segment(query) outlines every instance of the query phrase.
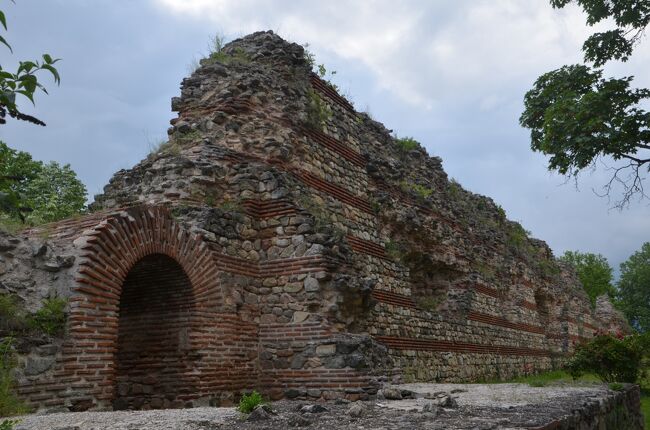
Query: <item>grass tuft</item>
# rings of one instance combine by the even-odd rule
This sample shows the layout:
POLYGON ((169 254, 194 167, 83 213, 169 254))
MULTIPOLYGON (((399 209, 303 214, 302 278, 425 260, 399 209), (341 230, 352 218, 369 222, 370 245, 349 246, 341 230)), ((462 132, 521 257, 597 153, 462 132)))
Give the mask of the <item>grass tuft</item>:
POLYGON ((66 300, 62 298, 50 298, 44 300, 42 307, 31 316, 30 321, 30 325, 35 329, 50 336, 56 336, 62 334, 65 327, 66 319, 65 308, 67 304, 66 300))
POLYGON ((243 413, 249 414, 259 405, 264 404, 265 402, 262 397, 261 394, 254 390, 249 394, 244 394, 241 398, 238 406, 238 410, 243 413))

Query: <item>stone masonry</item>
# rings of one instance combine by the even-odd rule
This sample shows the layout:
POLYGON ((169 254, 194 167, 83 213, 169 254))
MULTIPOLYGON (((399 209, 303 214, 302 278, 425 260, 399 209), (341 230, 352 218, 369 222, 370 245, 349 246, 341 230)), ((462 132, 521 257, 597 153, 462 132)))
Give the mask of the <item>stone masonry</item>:
POLYGON ((447 177, 438 158, 400 144, 383 125, 360 113, 328 83, 314 74, 301 46, 287 42, 271 32, 259 32, 231 42, 183 81, 180 96, 174 99, 169 141, 131 169, 118 171, 92 205, 90 214, 0 238, 0 292, 18 295, 27 309, 36 310, 44 297, 67 297, 68 321, 63 339, 40 339, 20 348, 19 395, 32 406, 44 409, 139 409, 232 404, 241 393, 255 388, 271 398, 368 398, 385 380, 454 382, 504 378, 547 370, 560 365, 576 344, 600 331, 626 332, 626 323, 603 297, 593 307, 573 272, 556 261, 546 244, 530 237, 489 198, 469 193, 447 177))

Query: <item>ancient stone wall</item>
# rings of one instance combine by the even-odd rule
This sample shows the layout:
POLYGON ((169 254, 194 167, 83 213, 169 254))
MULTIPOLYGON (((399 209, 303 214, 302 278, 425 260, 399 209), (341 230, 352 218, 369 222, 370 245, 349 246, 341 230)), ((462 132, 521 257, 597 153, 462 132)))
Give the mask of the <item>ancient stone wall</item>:
MULTIPOLYGON (((117 172, 92 206, 93 214, 23 232, 1 256, 13 266, 0 275, 0 282, 9 290, 20 273, 41 280, 37 294, 68 296, 70 311, 66 335, 45 370, 20 376, 20 395, 34 406, 148 408, 208 403, 229 404, 240 391, 257 388, 272 397, 365 398, 387 377, 407 380, 460 381, 502 378, 550 369, 559 364, 575 344, 601 330, 627 330, 623 319, 601 299, 595 312, 573 273, 559 264, 543 242, 533 239, 488 198, 472 194, 447 178, 439 158, 429 157, 422 148, 404 148, 383 126, 357 111, 328 83, 313 74, 301 46, 287 43, 271 32, 260 32, 232 42, 183 81, 180 97, 171 100, 178 117, 172 120, 168 142, 133 168, 117 172), (17 261, 13 249, 42 246, 42 255, 17 261)), ((21 287, 28 306, 37 306, 33 289, 21 287)))

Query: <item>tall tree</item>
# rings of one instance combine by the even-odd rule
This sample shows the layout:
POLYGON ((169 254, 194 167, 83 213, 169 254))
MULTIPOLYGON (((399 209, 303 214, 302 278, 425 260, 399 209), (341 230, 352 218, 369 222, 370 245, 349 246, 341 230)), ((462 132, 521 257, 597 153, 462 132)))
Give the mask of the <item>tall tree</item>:
POLYGON ((33 224, 56 221, 82 212, 85 208, 86 194, 86 189, 69 165, 61 166, 54 161, 47 164, 33 160, 30 154, 10 148, 0 140, 0 205, 4 203, 0 208, 5 213, 5 217, 33 224))
POLYGON ((627 61, 641 37, 650 20, 650 0, 549 0, 553 8, 563 8, 572 3, 581 6, 587 17, 587 24, 591 26, 604 21, 612 21, 614 28, 607 31, 594 33, 584 43, 582 49, 586 65, 568 65, 540 76, 523 100, 525 108, 520 118, 520 125, 531 130, 531 149, 550 156, 548 168, 575 179, 586 168, 595 166, 598 160, 614 159, 614 164, 606 167, 611 173, 610 179, 603 187, 603 195, 611 197, 620 186, 621 196, 615 198, 615 207, 622 209, 628 205, 633 196, 646 197, 643 181, 650 167, 650 114, 642 107, 650 95, 650 90, 631 88, 632 76, 617 78, 603 78, 602 66, 611 60, 627 61))
POLYGON ((642 245, 641 249, 629 257, 630 258, 620 265, 621 273, 620 279, 618 284, 620 303, 621 308, 631 325, 640 331, 645 332, 650 330, 650 242, 647 242, 642 245))
POLYGON ((605 257, 599 254, 587 253, 582 253, 578 251, 566 251, 560 259, 570 264, 575 268, 579 278, 592 303, 595 304, 596 298, 601 295, 606 294, 611 298, 614 299, 616 295, 616 290, 613 284, 612 268, 605 257))

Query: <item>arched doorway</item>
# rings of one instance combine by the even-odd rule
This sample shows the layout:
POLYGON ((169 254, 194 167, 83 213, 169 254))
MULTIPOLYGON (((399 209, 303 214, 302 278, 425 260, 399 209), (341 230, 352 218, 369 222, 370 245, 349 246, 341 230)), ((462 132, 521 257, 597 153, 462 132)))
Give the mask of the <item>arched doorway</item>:
POLYGON ((137 409, 183 407, 186 399, 195 394, 198 381, 196 366, 199 357, 192 345, 191 328, 195 305, 191 281, 179 263, 167 255, 158 253, 144 256, 131 268, 123 282, 120 300, 117 345, 115 360, 115 393, 113 404, 114 409, 137 409))

